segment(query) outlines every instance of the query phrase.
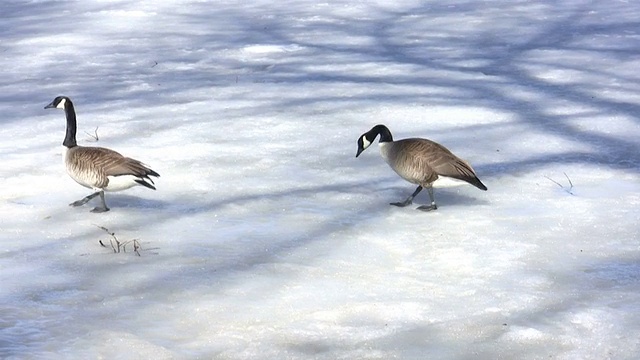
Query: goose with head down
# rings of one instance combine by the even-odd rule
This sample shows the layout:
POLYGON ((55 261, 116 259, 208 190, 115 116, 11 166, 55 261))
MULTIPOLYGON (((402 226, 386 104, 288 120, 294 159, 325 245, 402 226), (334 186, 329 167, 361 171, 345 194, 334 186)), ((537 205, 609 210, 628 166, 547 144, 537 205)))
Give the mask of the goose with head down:
POLYGON ((479 179, 469 163, 459 158, 442 145, 427 139, 417 138, 410 138, 394 141, 390 130, 384 125, 377 125, 358 138, 358 148, 356 158, 375 141, 376 137, 380 136, 379 142, 381 155, 391 168, 402 178, 418 186, 414 192, 404 201, 390 204, 401 207, 411 205, 414 198, 426 187, 432 204, 419 206, 417 209, 425 211, 436 210, 437 206, 434 198, 432 185, 440 177, 448 177, 466 182, 486 192, 487 188, 479 179))

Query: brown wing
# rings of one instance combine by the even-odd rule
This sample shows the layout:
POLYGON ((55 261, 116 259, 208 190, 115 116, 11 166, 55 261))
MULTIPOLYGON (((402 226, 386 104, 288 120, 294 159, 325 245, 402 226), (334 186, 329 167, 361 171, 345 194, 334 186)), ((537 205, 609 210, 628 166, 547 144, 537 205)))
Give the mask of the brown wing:
POLYGON ((471 166, 465 161, 457 157, 449 150, 443 146, 435 142, 426 139, 414 138, 400 140, 394 143, 394 151, 397 147, 398 161, 398 167, 403 167, 405 174, 398 174, 410 181, 406 176, 408 176, 412 179, 417 180, 421 179, 421 182, 412 181, 416 183, 424 183, 425 185, 437 180, 438 176, 444 176, 449 177, 467 182, 485 191, 486 187, 480 182, 471 166))
POLYGON ((110 149, 98 147, 77 147, 70 150, 67 166, 71 168, 74 174, 73 176, 78 182, 87 184, 93 187, 102 188, 107 186, 108 182, 108 176, 131 175, 142 178, 149 179, 149 175, 159 177, 159 174, 145 166, 140 161, 123 156, 119 153, 110 149))

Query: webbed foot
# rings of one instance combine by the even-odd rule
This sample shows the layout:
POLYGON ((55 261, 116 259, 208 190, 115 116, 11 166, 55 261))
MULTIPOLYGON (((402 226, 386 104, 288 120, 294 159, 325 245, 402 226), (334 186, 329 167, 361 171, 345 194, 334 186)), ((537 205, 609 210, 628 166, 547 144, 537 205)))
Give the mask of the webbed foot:
POLYGON ((74 202, 69 204, 69 206, 78 207, 76 206, 81 206, 85 204, 95 197, 100 194, 100 192, 96 192, 94 193, 74 202))
POLYGON ((423 205, 416 208, 417 210, 426 211, 424 212, 432 211, 437 209, 437 205, 433 204, 431 205, 423 205))
POLYGON ((390 203, 390 205, 401 207, 405 207, 412 204, 412 201, 410 200, 406 200, 402 202, 398 202, 390 203))
POLYGON ((69 204, 69 206, 77 207, 86 204, 87 201, 84 199, 80 200, 79 200, 69 204))

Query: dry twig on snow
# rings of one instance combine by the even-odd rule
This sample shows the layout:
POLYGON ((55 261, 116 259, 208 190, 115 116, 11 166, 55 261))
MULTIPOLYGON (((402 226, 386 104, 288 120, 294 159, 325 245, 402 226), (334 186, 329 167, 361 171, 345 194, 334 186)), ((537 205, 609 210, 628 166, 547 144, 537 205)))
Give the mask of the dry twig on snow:
MULTIPOLYGON (((129 243, 133 245, 133 251, 136 255, 141 256, 139 251, 141 247, 140 246, 138 239, 128 240, 129 241, 120 242, 115 235, 115 233, 110 231, 108 228, 93 224, 97 227, 108 233, 111 237, 109 240, 110 245, 114 253, 126 252, 126 247, 129 243)), ((101 246, 106 247, 102 240, 98 240, 101 246)))
POLYGON ((94 131, 94 134, 91 134, 85 131, 85 134, 89 135, 93 140, 91 140, 96 142, 99 141, 99 137, 97 131, 98 131, 98 127, 96 127, 94 131))
POLYGON ((556 181, 547 176, 544 177, 546 178, 554 183, 564 190, 566 192, 571 195, 575 196, 575 195, 572 191, 572 190, 574 186, 571 180, 565 172, 563 172, 563 173, 568 181, 569 185, 569 188, 568 188, 556 181))

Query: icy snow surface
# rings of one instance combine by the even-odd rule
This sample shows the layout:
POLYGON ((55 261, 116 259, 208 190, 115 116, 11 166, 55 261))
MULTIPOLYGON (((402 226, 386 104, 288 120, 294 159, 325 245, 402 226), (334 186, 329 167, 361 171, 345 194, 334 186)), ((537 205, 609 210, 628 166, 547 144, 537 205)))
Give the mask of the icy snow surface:
POLYGON ((107 1, 4 1, 0 7, 0 181, 0 359, 634 359, 640 351, 640 8, 632 1, 304 1, 107 1), (439 210, 427 214, 413 209, 429 201, 425 191, 412 207, 396 208, 387 203, 402 200, 415 189, 386 167, 374 145, 356 160, 356 138, 379 122, 388 125, 396 138, 423 136, 439 142, 470 162, 489 189, 486 193, 468 185, 435 188, 439 210), (61 161, 65 121, 63 111, 42 109, 58 94, 72 97, 78 113, 78 144, 104 146, 143 161, 161 174, 156 192, 142 187, 107 195, 110 213, 90 214, 93 203, 75 209, 66 205, 90 193, 66 176, 61 161), (123 241, 138 239, 141 257, 99 245, 110 237, 101 226, 123 241))

